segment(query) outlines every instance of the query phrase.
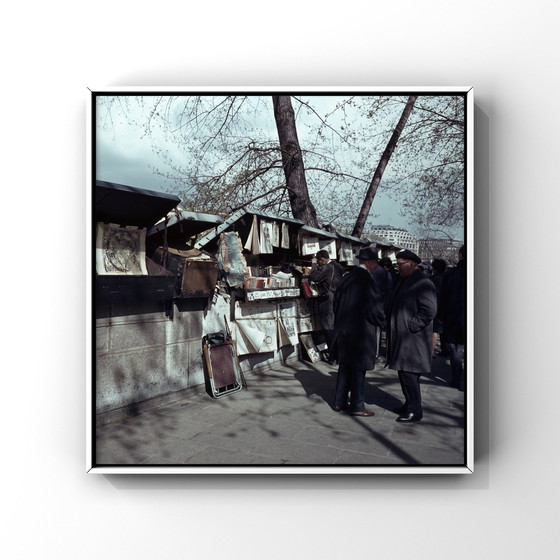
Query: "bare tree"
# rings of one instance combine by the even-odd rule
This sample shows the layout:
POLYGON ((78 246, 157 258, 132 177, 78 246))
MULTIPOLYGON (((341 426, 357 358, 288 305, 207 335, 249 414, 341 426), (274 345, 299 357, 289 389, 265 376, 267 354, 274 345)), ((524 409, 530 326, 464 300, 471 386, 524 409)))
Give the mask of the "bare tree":
POLYGON ((291 206, 294 218, 299 219, 308 225, 315 227, 319 227, 316 211, 310 199, 306 181, 302 152, 299 143, 292 104, 289 96, 273 96, 274 114, 278 132, 284 172, 291 206))
POLYGON ((417 99, 405 125, 402 118, 412 100, 399 96, 363 96, 339 97, 325 111, 324 96, 276 96, 270 108, 270 96, 198 96, 181 95, 156 97, 106 97, 107 117, 110 107, 121 104, 125 113, 135 102, 145 109, 141 119, 145 135, 153 139, 153 148, 163 163, 154 170, 168 181, 168 189, 179 194, 186 208, 226 215, 237 209, 249 205, 281 215, 292 215, 315 227, 329 225, 341 231, 362 232, 367 220, 375 218, 375 200, 380 191, 398 201, 402 212, 410 216, 411 229, 420 224, 437 228, 460 223, 463 216, 464 180, 464 100, 459 96, 423 95, 417 99), (165 148, 159 140, 161 130, 172 141, 165 148), (379 165, 371 179, 372 161, 379 159, 379 165), (395 131, 394 124, 399 114, 401 119, 395 131))
POLYGON ((404 127, 411 113, 417 98, 416 96, 410 96, 407 102, 399 120, 383 153, 372 179, 366 194, 354 228, 352 234, 357 237, 361 236, 375 196, 385 169, 392 155, 404 127))
POLYGON ((452 228, 463 223, 466 180, 465 175, 465 100, 463 96, 420 96, 399 143, 399 147, 391 162, 391 167, 395 172, 386 184, 386 192, 393 193, 393 198, 399 201, 402 211, 417 228, 428 227, 432 229, 452 228))

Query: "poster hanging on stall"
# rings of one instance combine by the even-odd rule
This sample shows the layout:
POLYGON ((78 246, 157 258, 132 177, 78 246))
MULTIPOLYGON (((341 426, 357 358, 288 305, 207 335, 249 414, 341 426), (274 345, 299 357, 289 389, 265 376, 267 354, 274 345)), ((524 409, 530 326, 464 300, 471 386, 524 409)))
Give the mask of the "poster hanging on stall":
POLYGON ((274 352, 278 348, 277 339, 277 323, 275 319, 237 319, 233 325, 233 333, 237 346, 238 354, 242 355, 259 353, 274 352))
POLYGON ((268 254, 273 253, 273 223, 261 220, 260 225, 260 252, 263 254, 268 254))
POLYGON ((286 223, 282 223, 281 230, 281 248, 285 249, 289 249, 290 247, 290 243, 289 228, 287 224, 286 223))
POLYGON ((272 242, 272 246, 277 248, 281 246, 281 239, 280 224, 277 222, 272 222, 272 236, 271 238, 272 242))
POLYGON ((259 353, 265 342, 266 337, 265 333, 256 328, 252 327, 248 322, 241 321, 236 323, 235 331, 236 335, 235 337, 238 354, 241 355, 259 353))
POLYGON ((346 242, 342 242, 340 248, 338 261, 346 263, 352 263, 354 259, 354 255, 351 243, 346 242))
POLYGON ((230 287, 244 286, 246 280, 250 275, 245 258, 242 252, 241 241, 237 232, 226 232, 220 234, 220 239, 218 251, 218 267, 222 272, 227 282, 230 287))
POLYGON ((96 263, 97 273, 103 275, 148 275, 145 259, 145 245, 146 229, 133 226, 121 226, 113 224, 98 223, 97 228, 96 251, 96 263))
POLYGON ((243 248, 250 252, 254 255, 260 254, 260 246, 259 229, 257 217, 253 215, 253 219, 249 234, 243 248))
POLYGON ((278 320, 283 332, 285 333, 291 345, 296 345, 298 341, 297 325, 296 312, 297 308, 295 302, 278 303, 278 320))
POLYGON ((302 239, 302 256, 312 255, 316 254, 320 249, 319 240, 317 237, 309 236, 303 236, 302 239))
POLYGON ((331 259, 336 259, 337 255, 336 252, 336 242, 333 238, 332 240, 319 240, 319 246, 321 250, 325 250, 328 252, 330 260, 331 259))

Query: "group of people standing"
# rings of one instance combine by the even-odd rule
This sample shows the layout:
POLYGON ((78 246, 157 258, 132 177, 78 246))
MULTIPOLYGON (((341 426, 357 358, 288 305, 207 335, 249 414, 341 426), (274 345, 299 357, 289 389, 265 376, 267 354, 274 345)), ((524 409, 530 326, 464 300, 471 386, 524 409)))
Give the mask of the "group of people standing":
POLYGON ((319 312, 325 332, 331 361, 339 363, 334 405, 334 411, 347 410, 351 416, 373 417, 374 412, 365 408, 364 385, 366 372, 374 369, 379 348, 381 331, 385 329, 387 336, 386 367, 397 370, 405 403, 393 411, 398 414, 397 421, 405 423, 420 421, 423 416, 420 383, 420 376, 430 373, 432 364, 434 325, 437 334, 439 324, 451 350, 452 383, 461 390, 464 384, 463 357, 465 338, 465 249, 461 247, 458 266, 446 272, 438 283, 433 281, 420 270, 421 258, 408 249, 397 254, 397 272, 393 269, 391 261, 379 260, 376 251, 370 248, 361 249, 358 255, 359 265, 345 275, 341 264, 329 259, 327 251, 319 251, 316 256, 317 262, 309 277, 317 284, 321 297, 319 312))

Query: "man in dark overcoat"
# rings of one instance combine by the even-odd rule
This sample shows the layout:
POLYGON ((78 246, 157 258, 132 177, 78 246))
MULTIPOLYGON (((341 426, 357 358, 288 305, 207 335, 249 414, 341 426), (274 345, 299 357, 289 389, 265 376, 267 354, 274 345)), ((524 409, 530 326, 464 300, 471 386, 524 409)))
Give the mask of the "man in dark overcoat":
POLYGON ((373 416, 374 412, 365 409, 364 396, 365 372, 375 368, 376 346, 376 327, 383 327, 385 322, 382 297, 371 276, 378 264, 377 252, 370 248, 364 248, 358 253, 359 266, 344 276, 335 293, 334 308, 333 353, 339 364, 334 409, 339 412, 347 407, 348 394, 350 393, 350 404, 349 413, 354 416, 373 416))
POLYGON ((329 254, 326 250, 319 250, 316 255, 316 265, 313 266, 309 279, 316 283, 319 292, 318 305, 318 311, 322 327, 324 331, 327 344, 330 354, 332 343, 332 335, 334 324, 334 295, 343 275, 343 267, 336 261, 330 259, 329 254))
POLYGON ((418 267, 422 260, 411 251, 407 250, 397 253, 397 262, 400 278, 394 290, 388 312, 388 367, 397 370, 405 402, 401 408, 395 411, 399 413, 398 422, 413 422, 421 420, 423 416, 419 381, 420 375, 431 372, 432 362, 431 344, 433 328, 433 321, 437 311, 437 299, 434 285, 418 267))
POLYGON ((448 270, 443 278, 438 304, 438 316, 443 324, 443 333, 450 348, 451 354, 450 362, 452 378, 451 385, 462 391, 464 390, 464 368, 463 363, 466 338, 466 250, 464 245, 459 250, 459 259, 457 266, 448 270))

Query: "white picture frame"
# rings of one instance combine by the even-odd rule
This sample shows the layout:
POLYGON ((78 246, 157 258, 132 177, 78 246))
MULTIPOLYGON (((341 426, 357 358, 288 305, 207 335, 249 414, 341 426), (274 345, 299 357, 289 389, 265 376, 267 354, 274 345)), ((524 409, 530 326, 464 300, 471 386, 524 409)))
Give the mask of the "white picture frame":
MULTIPOLYGON (((87 182, 88 198, 93 196, 96 174, 95 102, 97 97, 103 95, 131 96, 144 95, 221 95, 227 93, 246 93, 250 95, 269 95, 274 93, 326 95, 351 93, 355 95, 463 95, 465 106, 465 134, 464 139, 465 161, 465 187, 464 240, 467 250, 467 341, 465 352, 466 387, 465 392, 462 429, 464 433, 462 454, 463 460, 456 464, 401 464, 397 465, 377 464, 254 464, 214 464, 186 465, 143 462, 125 462, 114 464, 99 461, 96 456, 98 432, 96 428, 96 394, 99 390, 95 341, 95 336, 92 337, 91 363, 87 364, 86 425, 86 471, 93 474, 247 474, 251 475, 274 474, 288 475, 293 474, 319 475, 324 474, 362 474, 367 475, 390 474, 470 474, 474 472, 474 393, 475 373, 474 324, 474 261, 472 253, 474 245, 474 91, 471 86, 435 87, 321 87, 311 88, 235 87, 213 88, 209 93, 208 88, 92 88, 88 101, 89 136, 88 141, 88 155, 92 172, 87 182)), ((103 264, 102 246, 97 234, 88 240, 92 258, 98 263, 98 274, 118 274, 103 264)), ((312 324, 309 317, 297 316, 293 321, 300 326, 302 320, 307 328, 312 324)), ((95 333, 96 309, 92 306, 92 327, 95 333)), ((93 280, 87 286, 91 290, 95 283, 95 271, 91 271, 93 280)), ((90 218, 94 220, 94 201, 90 218)), ((411 431, 409 441, 414 440, 414 435, 411 431)), ((145 265, 140 274, 146 274, 145 265)), ((227 398, 221 401, 227 404, 227 398)))

